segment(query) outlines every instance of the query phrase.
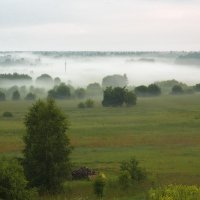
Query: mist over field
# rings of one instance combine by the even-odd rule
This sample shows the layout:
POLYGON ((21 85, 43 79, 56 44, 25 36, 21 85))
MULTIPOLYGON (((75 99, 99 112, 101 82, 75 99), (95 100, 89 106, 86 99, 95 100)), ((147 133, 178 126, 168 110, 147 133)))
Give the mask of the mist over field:
POLYGON ((200 66, 189 63, 184 60, 185 63, 177 63, 177 58, 186 54, 178 52, 172 53, 140 53, 128 52, 130 53, 122 52, 81 52, 0 52, 0 66, 1 74, 6 73, 11 73, 28 74, 34 79, 40 75, 45 73, 51 75, 53 78, 60 77, 62 81, 78 87, 85 87, 88 83, 97 82, 101 83, 103 77, 114 74, 126 74, 129 81, 129 85, 137 86, 142 84, 146 85, 158 81, 175 79, 178 81, 183 82, 189 85, 193 85, 199 83, 200 77, 200 66), (66 67, 64 66, 66 61, 66 67))

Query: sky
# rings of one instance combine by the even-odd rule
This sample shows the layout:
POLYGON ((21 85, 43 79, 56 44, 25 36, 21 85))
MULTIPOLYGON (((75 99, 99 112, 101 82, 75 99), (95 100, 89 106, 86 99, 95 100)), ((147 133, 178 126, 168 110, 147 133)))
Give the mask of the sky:
POLYGON ((12 51, 16 50, 21 51, 93 51, 188 51, 200 51, 200 0, 0 0, 0 51, 12 51))

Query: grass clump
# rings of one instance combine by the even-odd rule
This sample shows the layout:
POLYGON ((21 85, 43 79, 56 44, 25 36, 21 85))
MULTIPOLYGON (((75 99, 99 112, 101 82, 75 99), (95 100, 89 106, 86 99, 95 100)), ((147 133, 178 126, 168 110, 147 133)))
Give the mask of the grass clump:
POLYGON ((192 186, 176 185, 170 185, 168 186, 167 186, 155 189, 151 189, 149 192, 148 196, 148 200, 199 200, 200 198, 200 188, 196 186, 192 186))

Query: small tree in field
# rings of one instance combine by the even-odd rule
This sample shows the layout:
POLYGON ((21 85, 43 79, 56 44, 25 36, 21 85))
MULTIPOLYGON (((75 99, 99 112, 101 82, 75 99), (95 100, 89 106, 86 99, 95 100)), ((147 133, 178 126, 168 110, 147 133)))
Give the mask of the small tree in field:
POLYGON ((55 104, 54 100, 48 99, 47 102, 39 100, 32 107, 27 114, 25 118, 26 134, 24 138, 25 145, 24 154, 24 159, 23 161, 25 172, 29 181, 30 181, 31 186, 38 187, 40 191, 53 193, 59 191, 62 187, 63 182, 69 177, 70 172, 70 168, 69 155, 71 151, 69 140, 66 134, 69 126, 69 123, 64 114, 55 104))

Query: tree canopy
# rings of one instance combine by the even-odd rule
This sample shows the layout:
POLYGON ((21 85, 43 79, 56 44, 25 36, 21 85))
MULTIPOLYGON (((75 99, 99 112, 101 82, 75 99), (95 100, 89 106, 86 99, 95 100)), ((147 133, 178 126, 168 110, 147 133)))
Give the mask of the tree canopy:
POLYGON ((136 100, 137 100, 136 96, 133 92, 129 91, 125 88, 116 87, 116 88, 109 87, 104 90, 104 95, 102 103, 103 106, 121 106, 125 103, 127 106, 131 106, 136 105, 136 100))
POLYGON ((23 153, 24 155, 23 163, 26 175, 31 185, 40 189, 40 191, 50 192, 54 192, 59 191, 62 187, 63 182, 69 177, 70 171, 70 164, 69 157, 71 150, 69 139, 66 133, 69 127, 69 122, 63 112, 56 106, 54 101, 50 99, 46 101, 39 100, 31 107, 25 118, 26 134, 24 138, 25 146, 23 153))

